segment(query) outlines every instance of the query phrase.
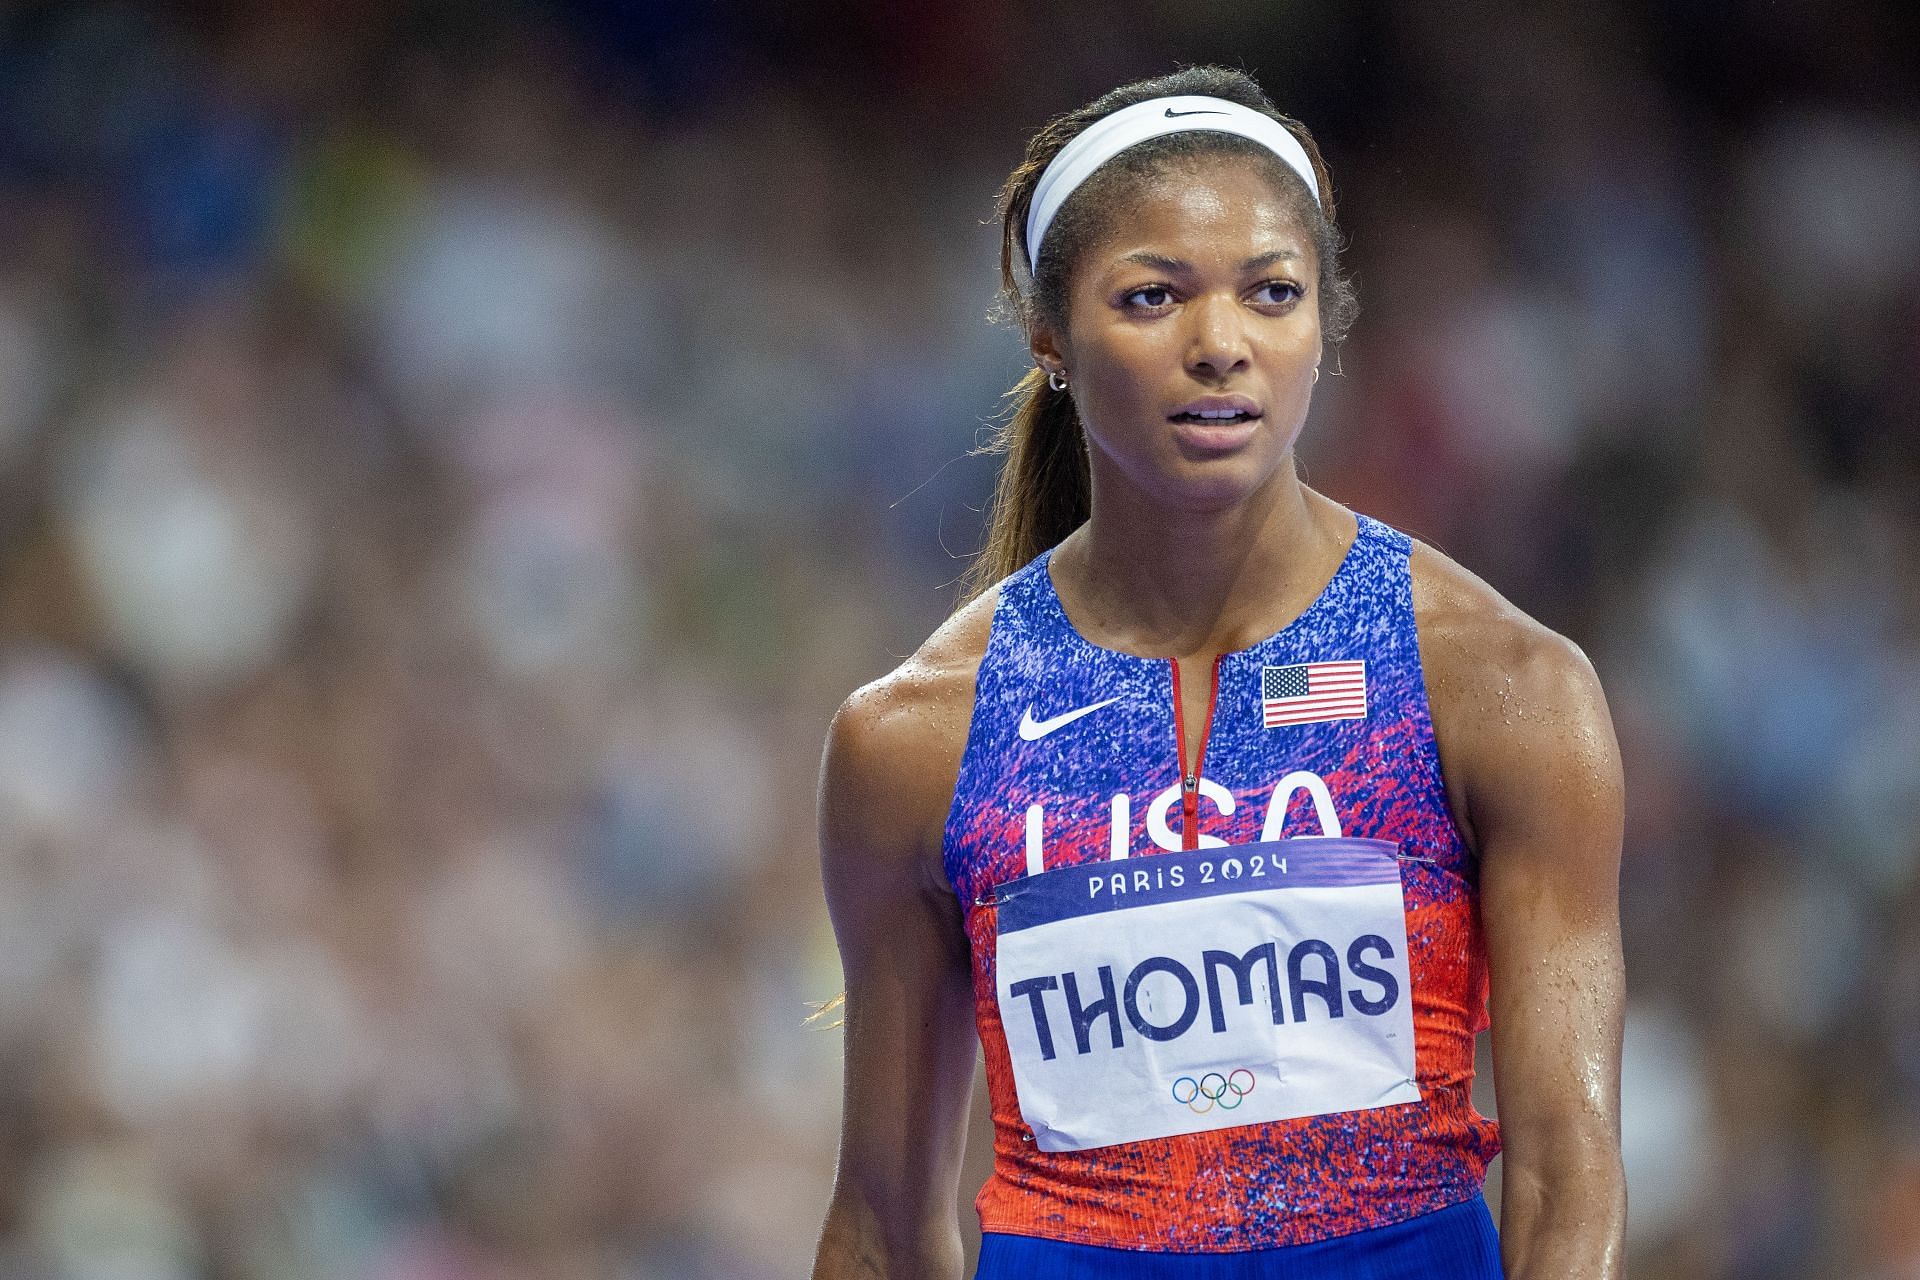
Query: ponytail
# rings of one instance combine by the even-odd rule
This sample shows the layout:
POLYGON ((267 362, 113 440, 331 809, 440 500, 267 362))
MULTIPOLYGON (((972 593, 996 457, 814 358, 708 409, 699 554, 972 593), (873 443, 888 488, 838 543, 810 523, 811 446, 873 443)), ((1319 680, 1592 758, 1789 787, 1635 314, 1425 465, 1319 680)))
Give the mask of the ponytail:
POLYGON ((1016 403, 1012 415, 995 427, 989 441, 971 454, 1005 454, 990 507, 986 542, 962 578, 962 604, 971 600, 1043 551, 1057 544, 1090 515, 1090 476, 1085 437, 1070 392, 1053 390, 1041 368, 1030 368, 1005 396, 1016 403))

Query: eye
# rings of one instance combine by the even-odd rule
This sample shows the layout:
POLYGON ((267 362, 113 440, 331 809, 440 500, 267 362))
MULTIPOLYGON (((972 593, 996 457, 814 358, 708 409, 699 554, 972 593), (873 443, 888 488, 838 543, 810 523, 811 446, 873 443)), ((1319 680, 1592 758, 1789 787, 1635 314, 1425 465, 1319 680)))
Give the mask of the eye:
POLYGON ((1304 289, 1291 281, 1275 279, 1264 282, 1256 287, 1255 294, 1258 299, 1271 305, 1287 306, 1295 302, 1304 296, 1304 289))
POLYGON ((1123 296, 1122 302, 1131 305, 1136 298, 1144 300, 1138 305, 1147 310, 1157 310, 1173 301, 1172 291, 1165 285, 1152 284, 1137 288, 1123 296))

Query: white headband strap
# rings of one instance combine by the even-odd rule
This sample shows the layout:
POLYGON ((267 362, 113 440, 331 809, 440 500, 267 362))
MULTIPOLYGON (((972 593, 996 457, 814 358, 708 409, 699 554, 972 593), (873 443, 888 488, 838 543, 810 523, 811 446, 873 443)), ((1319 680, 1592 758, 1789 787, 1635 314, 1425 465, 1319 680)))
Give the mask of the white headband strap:
POLYGON ((1313 167, 1300 141, 1274 118, 1232 101, 1205 95, 1183 95, 1156 98, 1121 108, 1094 122, 1065 145, 1042 173, 1030 204, 1027 222, 1030 273, 1036 271, 1041 245, 1048 227, 1067 198, 1102 165, 1123 150, 1160 135, 1188 131, 1214 131, 1240 135, 1267 147, 1299 174, 1317 203, 1321 199, 1313 167))

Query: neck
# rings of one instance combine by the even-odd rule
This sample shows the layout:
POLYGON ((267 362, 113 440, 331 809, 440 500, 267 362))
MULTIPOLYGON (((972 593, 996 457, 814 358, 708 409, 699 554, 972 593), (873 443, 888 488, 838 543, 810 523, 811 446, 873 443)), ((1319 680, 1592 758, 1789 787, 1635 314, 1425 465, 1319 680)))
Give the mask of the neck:
POLYGON ((1215 510, 1172 510, 1119 477, 1103 476, 1096 462, 1089 521, 1062 542, 1053 557, 1054 577, 1085 632, 1113 647, 1145 655, 1193 656, 1245 648, 1287 623, 1323 586, 1352 531, 1351 520, 1340 506, 1300 483, 1290 451, 1269 482, 1235 505, 1215 510))

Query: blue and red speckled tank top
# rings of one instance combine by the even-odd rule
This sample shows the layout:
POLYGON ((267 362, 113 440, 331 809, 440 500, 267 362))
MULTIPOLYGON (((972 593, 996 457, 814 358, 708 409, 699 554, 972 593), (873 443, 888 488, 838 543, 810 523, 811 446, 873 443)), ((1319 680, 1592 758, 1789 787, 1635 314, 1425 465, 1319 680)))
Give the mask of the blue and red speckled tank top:
POLYGON ((1499 1145, 1497 1126, 1471 1104, 1475 1033, 1486 1025, 1486 968, 1473 861, 1447 808, 1417 646, 1406 534, 1359 514, 1356 535, 1331 581, 1301 615, 1279 632, 1200 671, 1095 645, 1073 628, 1053 587, 1045 551, 1001 585, 944 839, 944 867, 964 909, 995 1133, 995 1168, 976 1200, 983 1230, 1138 1250, 1221 1253, 1307 1243, 1404 1220, 1475 1197, 1499 1145), (1178 715, 1180 680, 1212 680, 1206 731, 1187 743, 1178 715))

